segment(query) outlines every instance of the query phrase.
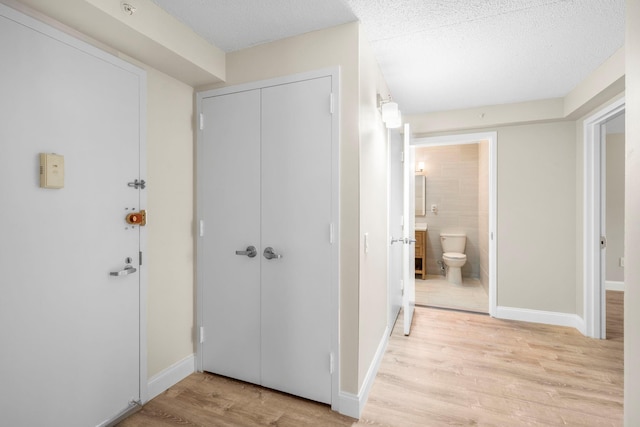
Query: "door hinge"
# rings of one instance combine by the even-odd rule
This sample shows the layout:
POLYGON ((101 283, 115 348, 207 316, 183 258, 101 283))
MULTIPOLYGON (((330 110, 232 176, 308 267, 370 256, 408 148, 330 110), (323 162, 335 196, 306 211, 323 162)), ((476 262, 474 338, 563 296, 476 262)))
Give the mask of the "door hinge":
POLYGON ((203 130, 204 128, 204 117, 203 113, 200 113, 199 116, 199 130, 203 130))
POLYGON ((205 221, 201 220, 199 222, 199 237, 203 237, 204 235, 204 222, 205 221))
POLYGON ((330 374, 333 374, 334 372, 335 366, 334 355, 335 354, 331 353, 329 355, 329 364, 330 374))
POLYGON ((204 331, 204 327, 201 326, 199 329, 199 343, 201 344, 205 342, 204 331))
POLYGON ((142 266, 143 262, 142 252, 140 250, 139 255, 139 266, 142 266))
POLYGON ((330 109, 330 114, 334 114, 334 96, 332 92, 330 95, 330 106, 329 111, 330 109))
POLYGON ((332 244, 334 243, 334 225, 335 224, 331 223, 329 225, 329 243, 332 244))
POLYGON ((402 152, 401 153, 401 163, 404 163, 405 161, 405 155, 404 151, 402 152))

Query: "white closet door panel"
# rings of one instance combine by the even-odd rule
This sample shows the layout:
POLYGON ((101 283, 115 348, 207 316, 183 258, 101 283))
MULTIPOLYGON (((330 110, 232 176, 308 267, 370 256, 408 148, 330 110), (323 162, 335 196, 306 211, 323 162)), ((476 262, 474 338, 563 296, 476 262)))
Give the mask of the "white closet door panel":
POLYGON ((270 246, 283 258, 267 260, 261 252, 262 272, 262 385, 325 403, 331 402, 330 350, 331 346, 330 287, 331 283, 331 249, 329 234, 331 216, 332 128, 330 108, 331 76, 267 88, 262 90, 262 251, 270 246))
POLYGON ((199 196, 200 211, 205 233, 201 243, 200 283, 203 288, 203 323, 205 334, 203 346, 203 370, 255 383, 260 383, 260 264, 261 256, 260 245, 260 90, 255 90, 203 99, 204 128, 198 150, 198 163, 201 192, 199 196), (234 253, 245 250, 249 246, 254 246, 259 254, 252 258, 234 253))

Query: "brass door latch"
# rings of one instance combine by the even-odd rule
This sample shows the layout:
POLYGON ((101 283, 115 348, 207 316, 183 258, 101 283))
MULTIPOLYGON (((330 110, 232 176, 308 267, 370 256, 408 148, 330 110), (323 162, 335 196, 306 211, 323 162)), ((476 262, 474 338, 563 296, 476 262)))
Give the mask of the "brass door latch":
POLYGON ((139 212, 134 212, 127 214, 126 218, 125 219, 128 224, 134 225, 145 226, 146 224, 146 210, 142 210, 139 212))

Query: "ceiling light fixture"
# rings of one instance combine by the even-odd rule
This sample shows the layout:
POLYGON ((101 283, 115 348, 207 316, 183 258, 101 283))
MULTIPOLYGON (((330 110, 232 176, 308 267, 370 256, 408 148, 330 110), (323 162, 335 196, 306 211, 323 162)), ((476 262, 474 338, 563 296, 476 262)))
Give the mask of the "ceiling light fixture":
POLYGON ((389 129, 393 129, 398 128, 402 126, 402 116, 400 111, 398 110, 396 117, 391 119, 385 123, 387 128, 389 129))

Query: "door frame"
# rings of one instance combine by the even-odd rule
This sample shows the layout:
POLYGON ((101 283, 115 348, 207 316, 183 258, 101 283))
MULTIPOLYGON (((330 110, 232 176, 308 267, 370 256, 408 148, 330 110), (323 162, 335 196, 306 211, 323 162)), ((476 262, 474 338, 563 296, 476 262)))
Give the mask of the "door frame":
POLYGON ((414 138, 411 144, 415 147, 434 146, 461 145, 477 143, 482 140, 488 141, 489 145, 489 234, 488 238, 489 246, 489 315, 493 317, 497 315, 497 241, 498 237, 497 232, 497 133, 496 131, 488 132, 461 134, 431 137, 414 138))
POLYGON ((602 199, 605 190, 603 184, 605 173, 603 162, 603 126, 605 122, 625 112, 626 98, 622 97, 584 120, 583 155, 583 285, 584 323, 583 334, 591 338, 606 339, 606 288, 602 278, 604 270, 602 263, 604 259, 600 245, 604 219, 602 199))
POLYGON ((331 224, 327 233, 332 244, 331 255, 331 322, 331 364, 333 368, 331 383, 331 406, 334 411, 339 411, 340 397, 340 339, 339 323, 340 301, 340 211, 340 164, 339 160, 340 146, 340 66, 335 66, 311 71, 204 91, 196 92, 197 141, 195 152, 197 161, 196 168, 196 213, 197 217, 196 252, 197 261, 196 274, 196 318, 197 322, 196 357, 196 368, 198 372, 202 372, 203 338, 201 327, 203 318, 204 304, 203 292, 204 284, 199 268, 207 261, 203 259, 202 248, 202 239, 204 235, 205 225, 202 220, 202 205, 197 201, 204 196, 204 190, 200 182, 198 171, 206 167, 198 153, 200 145, 203 141, 202 131, 203 127, 202 102, 205 98, 264 88, 325 77, 331 77, 332 93, 326 104, 332 114, 332 152, 331 191, 332 195, 331 224))
MULTIPOLYGON (((415 233, 415 147, 412 143, 411 127, 409 123, 405 123, 403 127, 403 231, 404 244, 403 249, 403 332, 405 336, 410 336, 411 328, 415 311, 415 301, 416 297, 415 286, 415 243, 416 245, 415 233)), ((426 242, 423 243, 426 249, 426 242)))

